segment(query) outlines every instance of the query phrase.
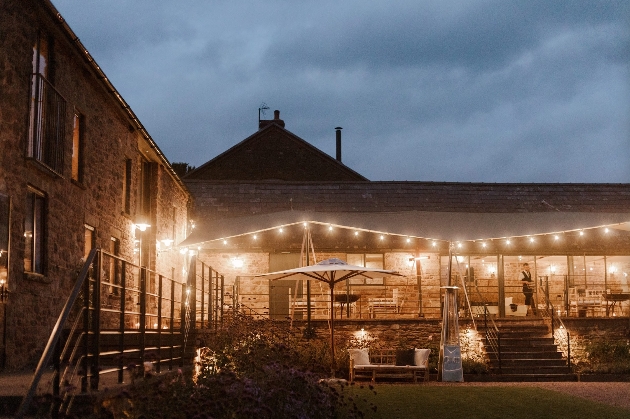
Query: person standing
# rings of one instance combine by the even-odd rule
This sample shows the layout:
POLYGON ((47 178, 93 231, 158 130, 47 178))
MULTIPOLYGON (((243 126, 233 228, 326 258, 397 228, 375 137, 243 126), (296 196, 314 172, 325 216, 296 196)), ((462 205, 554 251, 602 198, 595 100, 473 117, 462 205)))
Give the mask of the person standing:
POLYGON ((533 296, 534 290, 533 284, 532 277, 528 263, 523 263, 523 269, 520 274, 519 278, 522 283, 522 291, 525 297, 525 305, 531 307, 533 315, 536 315, 536 309, 533 296))

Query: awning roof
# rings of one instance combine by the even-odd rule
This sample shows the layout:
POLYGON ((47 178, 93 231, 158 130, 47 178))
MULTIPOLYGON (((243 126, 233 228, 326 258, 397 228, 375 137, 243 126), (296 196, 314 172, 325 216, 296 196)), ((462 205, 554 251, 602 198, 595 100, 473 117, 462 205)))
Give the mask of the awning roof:
POLYGON ((630 213, 539 212, 535 213, 472 213, 411 211, 403 212, 310 212, 286 211, 245 217, 221 219, 199 225, 179 246, 201 245, 204 243, 263 231, 283 226, 306 222, 330 225, 372 232, 448 241, 461 241, 546 234, 607 226, 626 230, 630 229, 630 213))

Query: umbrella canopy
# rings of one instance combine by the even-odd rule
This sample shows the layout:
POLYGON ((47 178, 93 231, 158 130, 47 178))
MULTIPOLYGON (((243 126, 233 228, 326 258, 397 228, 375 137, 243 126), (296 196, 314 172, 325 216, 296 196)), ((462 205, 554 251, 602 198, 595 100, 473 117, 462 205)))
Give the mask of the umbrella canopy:
POLYGON ((314 265, 269 273, 256 275, 256 277, 263 277, 274 280, 293 278, 297 280, 302 279, 313 279, 328 283, 330 291, 330 336, 331 358, 331 368, 334 377, 335 365, 334 332, 334 285, 339 282, 352 278, 359 277, 369 278, 370 279, 384 275, 391 275, 402 276, 396 271, 350 265, 340 259, 332 258, 320 262, 314 265))
POLYGON ((327 283, 332 287, 337 283, 355 277, 363 277, 371 279, 377 277, 381 277, 383 274, 388 275, 400 275, 396 272, 391 270, 387 270, 350 265, 343 261, 337 258, 330 258, 322 261, 314 265, 297 268, 265 274, 255 275, 258 277, 265 277, 271 280, 277 280, 284 279, 298 275, 303 277, 297 279, 315 279, 327 283))

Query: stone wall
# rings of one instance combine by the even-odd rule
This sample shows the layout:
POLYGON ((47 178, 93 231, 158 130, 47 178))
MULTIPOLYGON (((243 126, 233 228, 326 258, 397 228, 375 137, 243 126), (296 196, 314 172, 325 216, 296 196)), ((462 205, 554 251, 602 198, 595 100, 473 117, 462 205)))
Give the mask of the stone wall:
POLYGON ((94 228, 96 246, 109 251, 112 237, 120 242, 120 256, 137 262, 135 250, 139 236, 134 224, 139 208, 140 173, 142 162, 153 162, 155 175, 152 190, 152 226, 142 235, 150 267, 170 275, 174 267, 181 281, 182 256, 175 252, 156 252, 156 243, 175 231, 177 240, 185 238, 188 218, 189 194, 150 139, 128 115, 94 67, 86 58, 86 52, 78 48, 67 30, 51 10, 47 2, 36 0, 3 0, 0 12, 0 115, 3 127, 0 133, 0 193, 11 197, 10 250, 10 263, 7 283, 10 291, 6 314, 6 367, 12 370, 35 365, 74 282, 84 254, 86 224, 94 228), (64 165, 56 174, 38 161, 27 157, 29 134, 29 109, 33 51, 38 35, 52 41, 50 63, 55 73, 50 75, 53 86, 66 101, 66 114, 62 116, 61 124, 66 127, 63 142, 64 165), (26 199, 29 186, 45 196, 44 269, 43 275, 24 272, 24 222, 26 214, 26 199), (71 180, 73 113, 78 111, 84 118, 81 167, 83 174, 79 181, 71 180), (131 209, 126 212, 123 194, 127 160, 131 160, 131 209))

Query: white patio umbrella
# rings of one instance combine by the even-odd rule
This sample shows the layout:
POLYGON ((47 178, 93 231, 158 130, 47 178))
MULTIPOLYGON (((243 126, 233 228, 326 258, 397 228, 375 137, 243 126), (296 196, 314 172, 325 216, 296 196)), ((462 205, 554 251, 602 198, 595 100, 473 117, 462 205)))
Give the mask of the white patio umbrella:
POLYGON ((355 277, 371 279, 385 275, 392 275, 401 276, 401 274, 391 270, 387 270, 350 265, 343 261, 337 258, 330 258, 322 261, 314 265, 269 273, 256 275, 256 277, 263 277, 273 280, 278 280, 296 277, 295 279, 315 279, 327 283, 330 290, 330 333, 331 363, 332 373, 334 377, 335 365, 334 332, 334 287, 336 283, 355 277))

